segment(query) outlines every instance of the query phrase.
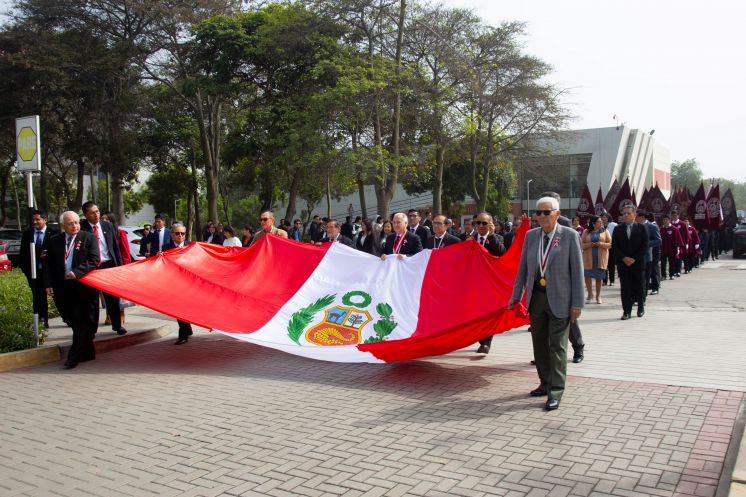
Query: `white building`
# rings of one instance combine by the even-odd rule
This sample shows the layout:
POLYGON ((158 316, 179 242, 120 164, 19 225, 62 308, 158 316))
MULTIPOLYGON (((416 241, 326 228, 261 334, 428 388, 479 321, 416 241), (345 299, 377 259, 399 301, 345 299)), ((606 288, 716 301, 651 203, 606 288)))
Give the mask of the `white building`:
POLYGON ((639 200, 644 190, 657 184, 665 195, 670 194, 670 154, 667 148, 655 141, 653 131, 647 132, 621 125, 616 127, 564 131, 540 143, 539 148, 544 152, 518 162, 516 169, 519 179, 519 196, 516 200, 514 212, 532 210, 537 195, 544 191, 556 191, 562 196, 562 211, 574 211, 584 186, 588 184, 594 202, 599 186, 605 196, 616 178, 620 185, 629 177, 631 189, 639 200))

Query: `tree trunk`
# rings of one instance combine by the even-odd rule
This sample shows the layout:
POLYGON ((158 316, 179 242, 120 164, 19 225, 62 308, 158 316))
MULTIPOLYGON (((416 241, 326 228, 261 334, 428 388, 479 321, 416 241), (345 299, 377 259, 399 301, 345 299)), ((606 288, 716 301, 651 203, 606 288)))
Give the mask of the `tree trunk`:
POLYGON ((79 211, 84 201, 84 192, 85 170, 85 163, 82 158, 78 158, 76 162, 77 168, 76 197, 72 205, 69 205, 70 210, 79 211))
POLYGON ((436 144, 436 162, 435 181, 433 191, 433 211, 434 215, 441 214, 446 215, 442 204, 444 167, 446 147, 442 144, 436 144))
POLYGON ((117 172, 116 174, 111 175, 112 204, 111 209, 121 224, 124 224, 125 220, 124 195, 123 180, 117 172))
POLYGON ((98 189, 97 186, 97 177, 98 165, 91 168, 89 177, 90 181, 91 190, 90 192, 89 199, 93 201, 94 203, 98 203, 97 198, 98 189))
MULTIPOLYGON (((359 199, 361 208, 361 214, 364 219, 368 218, 365 194, 365 172, 359 161, 356 163, 356 181, 358 188, 359 199)), ((356 126, 352 132, 351 140, 353 155, 354 153, 357 158, 356 153, 358 149, 358 131, 356 126)))
POLYGON ((192 185, 191 192, 194 197, 194 208, 196 229, 195 230, 197 240, 202 242, 202 229, 200 217, 199 191, 198 186, 197 170, 196 168, 197 156, 196 151, 192 150, 191 177, 191 181, 192 185))
POLYGON ((329 171, 327 168, 326 178, 327 182, 326 189, 327 211, 326 217, 331 219, 331 194, 330 175, 329 171))
POLYGON ((0 199, 4 199, 0 203, 0 227, 4 227, 6 223, 7 215, 7 211, 5 199, 7 194, 8 180, 11 170, 11 166, 10 164, 2 170, 2 175, 0 175, 0 199))
POLYGON ((289 189, 288 196, 288 204, 285 215, 285 218, 289 224, 293 225, 293 220, 296 213, 298 188, 299 190, 301 173, 297 170, 294 175, 289 189))
POLYGON ((219 120, 220 112, 220 104, 208 96, 206 104, 199 89, 196 96, 196 105, 198 126, 200 134, 200 141, 205 161, 206 193, 208 208, 208 218, 217 221, 218 217, 217 199, 219 190, 218 185, 218 174, 220 167, 219 155, 220 151, 216 145, 220 143, 220 124, 219 120))

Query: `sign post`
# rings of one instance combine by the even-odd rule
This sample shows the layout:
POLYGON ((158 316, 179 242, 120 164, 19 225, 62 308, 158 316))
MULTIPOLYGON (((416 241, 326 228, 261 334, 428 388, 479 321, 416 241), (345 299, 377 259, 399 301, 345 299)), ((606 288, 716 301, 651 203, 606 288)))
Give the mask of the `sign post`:
MULTIPOLYGON (((33 186, 33 172, 41 172, 40 145, 40 136, 39 115, 16 118, 17 156, 16 166, 19 172, 25 172, 26 176, 27 189, 29 226, 32 227, 34 205, 33 186)), ((34 236, 32 236, 28 249, 30 253, 31 278, 32 290, 35 294, 36 279, 40 277, 37 273, 37 266, 34 236)), ((34 309, 34 331, 37 347, 39 344, 39 317, 38 310, 35 304, 34 309)))

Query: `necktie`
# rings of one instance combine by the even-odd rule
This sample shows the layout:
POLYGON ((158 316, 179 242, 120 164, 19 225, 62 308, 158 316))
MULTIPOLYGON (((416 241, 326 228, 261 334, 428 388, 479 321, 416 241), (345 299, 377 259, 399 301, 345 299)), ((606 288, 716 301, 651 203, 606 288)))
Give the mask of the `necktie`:
POLYGON ((632 225, 630 224, 628 224, 626 230, 628 239, 631 238, 631 233, 632 225))
POLYGON ((66 258, 65 262, 66 266, 66 273, 70 272, 72 269, 73 252, 71 249, 71 245, 72 237, 66 234, 66 258))
POLYGON ((480 245, 484 245, 484 241, 485 239, 482 235, 481 237, 480 235, 479 240, 480 245))
POLYGON ((94 229, 94 233, 96 237, 96 238, 100 238, 99 230, 98 225, 94 225, 93 227, 94 229))
POLYGON ((42 244, 42 231, 37 229, 36 234, 35 244, 37 248, 41 248, 42 244))
POLYGON ((545 234, 543 238, 544 250, 545 248, 545 251, 549 244, 549 238, 547 234, 545 234))
MULTIPOLYGON (((159 252, 160 250, 160 229, 156 229, 155 231, 156 235, 155 246, 155 252, 159 252)), ((212 238, 212 235, 209 237, 212 238)))

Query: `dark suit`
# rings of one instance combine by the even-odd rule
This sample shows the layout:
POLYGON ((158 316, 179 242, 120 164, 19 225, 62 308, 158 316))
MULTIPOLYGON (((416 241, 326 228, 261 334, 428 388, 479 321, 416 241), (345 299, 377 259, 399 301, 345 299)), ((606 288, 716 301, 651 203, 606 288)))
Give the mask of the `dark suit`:
POLYGON ((62 313, 69 317, 73 333, 72 345, 68 354, 67 363, 73 365, 83 361, 95 359, 95 351, 93 339, 98 326, 99 311, 98 290, 82 283, 77 280, 98 267, 100 259, 98 241, 94 235, 81 230, 75 237, 71 244, 72 258, 72 269, 77 279, 66 279, 66 262, 65 258, 66 246, 66 233, 59 233, 48 239, 44 246, 47 253, 43 267, 45 288, 53 288, 55 302, 62 313))
POLYGON ((336 241, 344 245, 351 247, 353 247, 353 241, 349 238, 346 236, 340 234, 334 239, 330 238, 324 239, 322 243, 330 243, 334 241, 336 241))
POLYGON ((362 240, 363 233, 359 233, 355 241, 355 248, 366 253, 374 255, 379 256, 381 251, 380 252, 381 243, 379 237, 376 235, 367 234, 364 240, 362 240))
MULTIPOLYGON (((179 327, 178 334, 178 340, 186 339, 190 336, 194 334, 190 323, 176 319, 179 327)), ((162 251, 170 250, 177 248, 171 237, 166 241, 165 239, 163 244, 162 251)), ((189 241, 185 241, 184 244, 185 247, 192 243, 189 241)))
MULTIPOLYGON (((417 227, 414 233, 420 238, 422 247, 426 247, 428 239, 432 236, 430 230, 421 224, 417 226, 417 227)), ((406 231, 412 233, 412 228, 408 226, 406 231)))
POLYGON ((426 249, 436 249, 443 248, 450 245, 461 242, 460 239, 446 232, 442 237, 442 241, 439 239, 437 239, 437 235, 433 235, 433 236, 429 238, 425 246, 426 249))
POLYGON ((478 232, 476 230, 472 230, 472 232, 468 233, 465 232, 460 234, 459 237, 462 241, 465 241, 474 237, 472 236, 478 232))
MULTIPOLYGON (((119 233, 109 221, 99 220, 101 234, 98 234, 103 237, 108 248, 110 260, 100 263, 99 269, 104 269, 123 265, 119 244, 119 233)), ((108 317, 109 317, 113 331, 119 331, 121 328, 121 319, 120 298, 102 291, 108 317)), ((90 223, 84 219, 80 223, 80 229, 93 234, 94 230, 90 223)))
MULTIPOLYGON (((163 250, 160 244, 160 239, 159 232, 155 229, 153 229, 147 238, 147 242, 149 246, 148 253, 148 257, 152 257, 156 255, 163 250)), ((163 228, 164 235, 163 236, 163 245, 165 245, 172 240, 169 228, 163 228)), ((218 234, 216 231, 215 235, 217 238, 218 234)), ((220 245, 222 245, 222 238, 220 241, 220 245)), ((212 241, 215 243, 215 240, 212 241)))
MULTIPOLYGON (((483 246, 491 255, 496 256, 500 256, 504 254, 506 250, 504 244, 502 236, 494 234, 487 234, 483 246)), ((479 236, 478 232, 475 232, 473 239, 479 243, 479 236)))
POLYGON ((619 224, 614 230, 612 238, 612 246, 619 275, 621 290, 622 307, 625 314, 631 314, 633 301, 638 303, 638 311, 644 308, 644 302, 645 294, 644 289, 645 259, 649 242, 647 227, 633 221, 631 225, 631 236, 627 237, 627 225, 623 223, 619 224), (627 266, 622 260, 626 257, 632 257, 635 261, 631 266, 627 266))
POLYGON ((48 327, 48 307, 46 290, 43 279, 43 260, 42 255, 43 251, 42 247, 48 238, 60 232, 46 225, 40 242, 36 244, 36 229, 34 228, 25 231, 22 236, 20 254, 20 266, 22 271, 26 277, 33 296, 33 311, 39 315, 39 320, 48 327), (37 270, 36 275, 36 279, 32 281, 31 260, 29 246, 31 243, 35 243, 35 254, 37 270))
MULTIPOLYGON (((413 255, 422 251, 422 245, 420 237, 408 231, 404 233, 404 238, 400 246, 399 254, 407 256, 413 255)), ((384 254, 389 255, 394 254, 394 246, 397 239, 397 233, 392 233, 387 237, 384 249, 384 254)))

